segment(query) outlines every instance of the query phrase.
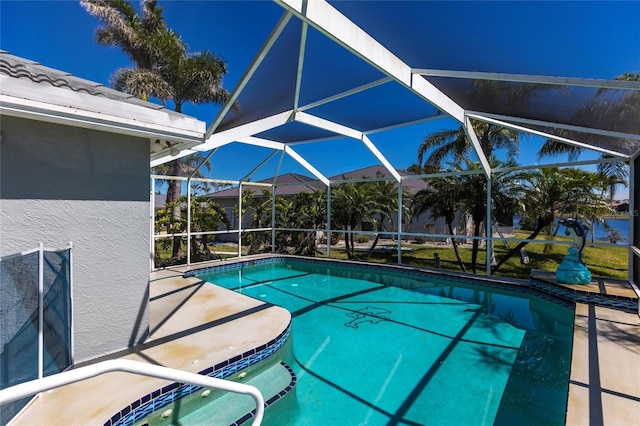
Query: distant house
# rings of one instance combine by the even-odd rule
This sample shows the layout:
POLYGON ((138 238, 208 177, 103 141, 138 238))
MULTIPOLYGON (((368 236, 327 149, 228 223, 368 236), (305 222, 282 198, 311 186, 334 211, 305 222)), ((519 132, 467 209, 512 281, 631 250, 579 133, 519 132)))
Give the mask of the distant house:
POLYGON ((148 337, 149 239, 149 218, 150 210, 149 181, 150 159, 201 142, 206 123, 91 82, 19 57, 0 50, 0 111, 2 124, 0 166, 0 256, 10 255, 33 248, 42 242, 49 247, 61 247, 73 242, 73 309, 75 353, 76 361, 83 361, 139 344, 148 337))
POLYGON ((627 200, 615 201, 611 204, 612 209, 613 209, 618 213, 628 213, 629 211, 629 199, 625 199, 627 200))
MULTIPOLYGON (((307 176, 291 173, 276 177, 276 196, 287 197, 302 192, 313 192, 326 189, 323 184, 307 176)), ((432 219, 428 212, 413 218, 409 228, 403 225, 403 232, 420 233, 449 233, 443 218, 432 219)), ((239 188, 237 186, 209 194, 208 197, 214 200, 226 210, 233 229, 237 229, 235 214, 235 209, 238 204, 239 188)), ((346 180, 351 179, 355 180, 367 178, 371 179, 379 176, 385 178, 390 177, 389 172, 382 165, 373 165, 328 178, 332 181, 346 180)), ((422 179, 410 177, 403 181, 403 187, 407 189, 410 197, 420 190, 427 188, 427 183, 422 179)), ((250 188, 257 197, 262 197, 262 190, 272 188, 259 185, 248 183, 242 185, 243 191, 250 188)), ((225 242, 230 241, 237 242, 237 234, 231 233, 229 234, 219 234, 216 240, 225 242)), ((243 229, 250 227, 250 216, 246 214, 242 225, 243 229)), ((263 184, 273 184, 273 178, 268 178, 257 182, 263 184)), ((412 176, 408 173, 399 169, 398 173, 402 176, 412 176)), ((395 219, 390 229, 395 228, 395 219)))
MULTIPOLYGON (((318 190, 325 189, 323 184, 313 179, 303 175, 292 173, 288 173, 277 177, 275 180, 276 184, 276 195, 282 197, 286 197, 301 193, 312 193, 318 190)), ((223 207, 227 213, 232 229, 238 229, 235 209, 238 204, 240 187, 236 186, 221 190, 207 195, 207 197, 213 200, 223 207)), ((272 187, 261 185, 256 185, 249 182, 242 185, 242 190, 252 190, 255 197, 263 197, 263 189, 267 189, 272 192, 272 187)), ((237 233, 231 234, 219 234, 216 239, 223 242, 237 242, 237 233)), ((242 228, 248 228, 251 224, 250 215, 246 214, 243 219, 242 228)), ((262 184, 273 184, 275 178, 264 179, 256 182, 262 184)))

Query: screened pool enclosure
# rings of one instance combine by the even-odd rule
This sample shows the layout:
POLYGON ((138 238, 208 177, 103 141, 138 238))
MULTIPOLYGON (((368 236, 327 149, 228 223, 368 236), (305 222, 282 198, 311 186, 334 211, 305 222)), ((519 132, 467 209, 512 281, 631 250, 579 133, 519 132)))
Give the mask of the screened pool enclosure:
MULTIPOLYGON (((495 182, 507 173, 544 168, 591 167, 600 163, 623 163, 629 166, 629 244, 614 246, 629 250, 629 280, 638 275, 638 224, 635 218, 636 179, 640 141, 640 82, 613 79, 635 69, 621 69, 614 75, 603 75, 597 64, 625 57, 638 68, 640 55, 637 44, 622 41, 613 48, 598 41, 598 33, 615 33, 629 16, 639 16, 639 3, 434 2, 323 1, 278 0, 271 4, 253 5, 269 11, 281 10, 273 29, 225 104, 212 122, 202 141, 174 148, 171 153, 152 150, 152 167, 198 152, 206 160, 183 177, 161 176, 152 179, 152 218, 164 205, 163 190, 170 179, 182 182, 183 206, 192 205, 192 198, 208 195, 207 200, 216 200, 216 192, 229 191, 221 205, 229 222, 224 230, 193 227, 192 209, 185 209, 182 230, 160 231, 151 220, 151 253, 156 253, 156 240, 180 238, 189 263, 193 236, 235 241, 242 256, 242 239, 253 233, 266 233, 271 251, 275 249, 277 232, 294 231, 276 226, 276 197, 270 199, 270 220, 259 222, 243 219, 242 191, 250 187, 259 196, 263 187, 273 195, 289 195, 294 187, 301 191, 326 190, 325 208, 328 220, 316 227, 301 229, 326 240, 326 254, 330 256, 333 234, 382 235, 393 242, 398 262, 402 262, 402 241, 412 238, 478 240, 485 249, 504 240, 496 229, 495 182), (371 181, 392 183, 395 190, 394 206, 403 206, 416 191, 415 181, 424 180, 428 186, 437 178, 483 175, 486 197, 481 232, 477 235, 436 232, 425 223, 416 229, 397 207, 384 229, 336 229, 332 220, 332 193, 340 184, 371 181), (465 170, 446 169, 402 172, 399 153, 411 152, 417 159, 418 147, 426 136, 443 128, 463 129, 470 146, 465 170), (494 161, 483 145, 483 135, 473 129, 479 122, 521 132, 519 164, 494 161), (574 161, 563 159, 545 162, 534 155, 545 141, 554 141, 591 154, 574 161), (371 176, 341 176, 367 165, 377 165, 384 173, 371 176), (621 22, 601 21, 602 8, 615 8, 621 22), (216 175, 222 163, 233 164, 233 175, 216 175), (527 22, 535 22, 530 32, 522 29, 522 19, 512 20, 512 16, 527 16, 527 22), (213 164, 208 179, 200 178, 204 163, 213 164), (337 163, 343 164, 342 175, 328 171, 337 163), (293 181, 285 176, 303 176, 293 181)), ((492 255, 485 255, 486 273, 491 274, 492 255)), ((505 158, 511 153, 496 148, 494 155, 505 158)))

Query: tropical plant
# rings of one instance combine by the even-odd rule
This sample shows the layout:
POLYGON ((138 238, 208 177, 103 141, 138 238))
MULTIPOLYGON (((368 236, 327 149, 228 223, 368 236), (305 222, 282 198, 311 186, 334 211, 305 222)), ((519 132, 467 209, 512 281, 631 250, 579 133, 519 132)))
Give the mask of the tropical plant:
MULTIPOLYGON (((122 0, 81 0, 80 4, 93 16, 104 24, 96 30, 96 43, 104 45, 118 47, 132 60, 134 67, 118 69, 112 77, 112 84, 118 90, 132 94, 146 101, 150 97, 157 97, 165 106, 168 99, 173 101, 175 111, 181 112, 184 102, 199 103, 221 103, 229 99, 229 94, 222 86, 223 77, 227 72, 226 64, 222 59, 210 52, 189 53, 185 44, 177 33, 168 28, 164 20, 161 7, 157 7, 157 0, 140 0, 140 15, 129 2, 122 0)), ((190 169, 194 159, 181 160, 177 159, 169 162, 168 171, 170 176, 183 176, 185 170, 190 169)), ((181 197, 181 180, 170 180, 168 184, 167 203, 171 203, 181 197)), ((180 208, 174 207, 174 221, 179 221, 180 208)), ((175 243, 173 253, 179 252, 179 238, 175 243)))
MULTIPOLYGON (((256 195, 252 189, 248 188, 242 191, 242 205, 241 218, 249 211, 251 215, 251 228, 258 229, 262 228, 268 220, 270 224, 270 220, 272 213, 272 192, 264 187, 260 195, 256 195)), ((265 245, 268 244, 265 235, 260 231, 253 231, 248 234, 247 239, 249 242, 249 249, 248 254, 256 254, 263 250, 265 245)))
MULTIPOLYGON (((597 171, 607 183, 610 201, 614 201, 617 186, 622 185, 626 187, 628 184, 629 169, 625 162, 616 161, 618 162, 602 162, 597 165, 597 171)), ((548 139, 541 147, 537 155, 541 159, 552 156, 567 155, 567 159, 571 162, 576 161, 583 152, 583 148, 578 146, 569 144, 552 139, 548 139)), ((602 154, 599 159, 606 160, 612 158, 610 154, 602 154)), ((569 136, 559 128, 555 133, 569 136)))
MULTIPOLYGON (((598 122, 607 122, 608 126, 602 127, 612 130, 611 125, 615 126, 618 122, 624 122, 624 116, 632 120, 640 114, 640 96, 638 91, 631 91, 620 95, 616 89, 599 89, 594 98, 576 111, 574 118, 581 122, 593 123, 593 127, 598 127, 598 122), (608 97, 604 102, 596 99, 604 96, 608 97)), ((628 165, 624 162, 607 162, 598 164, 597 170, 607 181, 609 189, 609 200, 614 201, 617 186, 621 184, 626 187, 629 174, 628 165)), ((575 161, 583 151, 582 147, 565 143, 549 138, 541 147, 538 154, 539 158, 568 154, 568 161, 575 161)), ((640 82, 640 73, 629 72, 616 77, 614 80, 640 82)), ((555 129, 554 134, 566 138, 571 138, 572 132, 562 129, 555 129)), ((597 142, 601 137, 597 135, 584 134, 582 142, 592 141, 597 142)), ((604 160, 612 158, 610 154, 601 154, 600 158, 604 160)))
MULTIPOLYGON (((218 230, 221 223, 225 224, 228 229, 230 225, 225 210, 220 205, 205 196, 191 197, 191 225, 190 232, 198 233, 218 230)), ((155 213, 155 227, 157 231, 171 234, 187 232, 187 197, 181 196, 176 200, 166 204, 155 213), (177 221, 173 218, 173 212, 176 206, 182 210, 181 220, 177 221)), ((191 236, 191 251, 192 261, 198 261, 211 260, 213 255, 209 245, 213 240, 208 234, 191 236)), ((156 239, 156 255, 161 250, 167 250, 171 245, 168 238, 156 239)), ((179 253, 172 255, 173 262, 179 257, 179 253)), ((155 262, 159 262, 158 257, 155 262)))
POLYGON ((429 186, 417 192, 414 196, 411 205, 411 210, 416 217, 428 211, 432 220, 443 217, 447 225, 456 258, 463 272, 466 272, 466 268, 459 251, 458 240, 455 236, 454 222, 459 211, 460 188, 456 178, 449 176, 425 180, 429 186))
MULTIPOLYGON (((366 192, 369 200, 368 207, 370 210, 368 213, 368 218, 373 230, 377 231, 375 238, 367 253, 367 260, 369 260, 379 241, 381 233, 388 230, 389 225, 393 224, 394 220, 397 216, 398 208, 398 185, 396 182, 387 180, 377 180, 375 181, 367 182, 363 188, 366 192)), ((412 218, 408 188, 402 186, 402 204, 400 207, 400 214, 403 223, 410 224, 412 218)), ((377 172, 377 178, 382 179, 382 174, 377 172)))
MULTIPOLYGON (((382 180, 382 174, 377 174, 378 181, 371 181, 362 183, 348 182, 336 185, 332 191, 332 227, 345 229, 345 248, 349 259, 357 258, 355 251, 355 230, 363 230, 363 225, 368 224, 373 230, 377 231, 376 237, 368 250, 367 257, 368 259, 379 242, 380 233, 388 230, 395 218, 395 214, 398 210, 398 183, 382 180)), ((403 204, 401 208, 401 216, 405 222, 410 222, 411 218, 410 209, 410 203, 407 189, 403 187, 403 204)))
MULTIPOLYGON (((324 190, 319 190, 312 193, 308 193, 302 192, 286 198, 277 196, 276 201, 277 214, 276 218, 278 226, 282 228, 312 229, 317 230, 326 227, 327 215, 327 192, 324 190)), ((300 232, 282 231, 277 234, 276 240, 278 245, 278 251, 283 252, 288 252, 286 247, 293 247, 293 254, 304 255, 315 255, 317 251, 317 231, 312 232, 306 231, 300 232)))
MULTIPOLYGON (((469 158, 472 149, 472 145, 464 127, 460 126, 457 130, 445 130, 431 134, 426 137, 418 149, 418 164, 423 167, 430 166, 440 169, 446 160, 460 161, 469 158)), ((519 131, 479 121, 472 121, 472 125, 480 143, 483 152, 486 157, 492 156, 496 149, 506 149, 509 160, 514 160, 519 151, 519 141, 524 133, 519 131)))
MULTIPOLYGON (((556 218, 561 215, 577 218, 593 218, 601 214, 607 208, 602 195, 597 191, 598 185, 598 175, 578 169, 543 168, 537 171, 531 172, 522 196, 523 217, 534 225, 532 232, 526 239, 533 240, 546 229, 547 238, 551 239, 556 218)), ((493 274, 513 255, 520 254, 520 250, 527 245, 529 241, 523 241, 508 252, 492 269, 493 274)))
POLYGON ((345 182, 334 187, 332 191, 332 198, 331 202, 332 208, 332 213, 331 218, 333 222, 331 226, 332 228, 345 230, 345 249, 349 259, 356 259, 355 251, 354 236, 353 230, 360 229, 368 214, 368 202, 365 189, 360 187, 364 184, 358 184, 354 182, 345 182))

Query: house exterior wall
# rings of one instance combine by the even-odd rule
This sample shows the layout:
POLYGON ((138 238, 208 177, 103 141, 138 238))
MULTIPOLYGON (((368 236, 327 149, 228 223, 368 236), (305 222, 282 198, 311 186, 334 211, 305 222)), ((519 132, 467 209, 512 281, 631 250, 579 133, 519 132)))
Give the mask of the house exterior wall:
POLYGON ((6 116, 1 116, 0 129, 0 255, 12 254, 35 247, 42 241, 46 247, 58 248, 73 242, 74 273, 74 334, 76 363, 138 344, 148 336, 149 192, 149 141, 145 139, 6 116))

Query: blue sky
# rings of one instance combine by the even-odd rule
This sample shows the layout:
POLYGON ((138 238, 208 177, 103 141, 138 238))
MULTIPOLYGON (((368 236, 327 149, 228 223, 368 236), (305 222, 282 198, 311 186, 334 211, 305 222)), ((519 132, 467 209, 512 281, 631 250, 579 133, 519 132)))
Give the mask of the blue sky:
MULTIPOLYGON (((100 23, 83 9, 77 1, 22 1, 0 0, 0 48, 14 54, 72 74, 87 79, 108 85, 110 76, 117 68, 131 65, 127 57, 117 49, 98 45, 94 41, 95 29, 100 23)), ((282 8, 270 2, 224 1, 167 1, 159 0, 159 4, 170 27, 182 36, 191 51, 210 50, 221 56, 227 61, 229 72, 225 79, 225 86, 229 91, 233 89, 282 14, 282 8)), ((396 168, 405 168, 416 161, 416 148, 428 133, 456 125, 452 120, 444 119, 427 124, 371 137, 396 168), (405 148, 395 149, 400 140, 405 148)), ((306 147, 299 149, 310 155, 316 150, 318 168, 327 176, 373 164, 375 160, 353 142, 354 153, 344 151, 337 157, 333 145, 326 144, 318 148, 306 147)), ((611 78, 625 71, 640 71, 640 54, 632 57, 619 54, 619 61, 599 61, 591 59, 583 52, 574 52, 576 58, 567 58, 567 63, 582 61, 584 67, 591 67, 588 75, 599 78, 611 78)), ((603 49, 635 44, 637 52, 640 48, 638 17, 607 15, 608 7, 603 7, 602 20, 621 21, 618 34, 597 33, 603 49)), ((241 178, 244 170, 250 170, 267 152, 258 152, 256 157, 249 158, 231 150, 216 155, 210 176, 219 177, 235 172, 234 178, 241 178)), ((514 16, 522 30, 511 43, 507 39, 501 48, 508 52, 517 51, 517 45, 537 30, 535 25, 525 25, 526 17, 514 16)), ((219 108, 213 105, 199 106, 185 105, 183 112, 211 124, 219 108)), ((540 143, 539 138, 533 138, 520 145, 522 157, 530 160, 535 156, 540 143)), ((577 14, 573 22, 567 22, 567 31, 571 31, 572 26, 598 25, 582 21, 577 14)), ((620 190, 618 198, 627 198, 626 190, 620 190)), ((291 171, 303 172, 290 163, 291 171)), ((593 154, 585 154, 583 158, 594 158, 593 154)), ((258 174, 253 179, 268 177, 258 174)), ((537 34, 539 38, 549 37, 544 34, 537 34)), ((565 161, 560 157, 554 161, 565 161)))

